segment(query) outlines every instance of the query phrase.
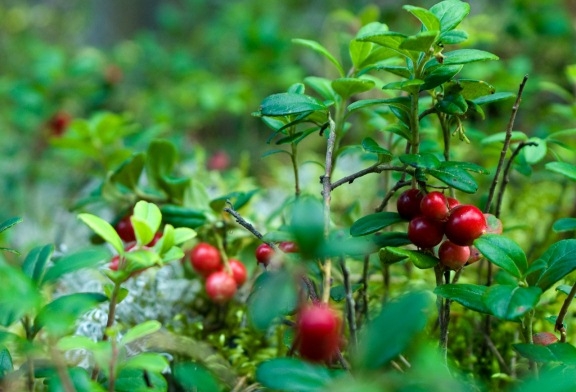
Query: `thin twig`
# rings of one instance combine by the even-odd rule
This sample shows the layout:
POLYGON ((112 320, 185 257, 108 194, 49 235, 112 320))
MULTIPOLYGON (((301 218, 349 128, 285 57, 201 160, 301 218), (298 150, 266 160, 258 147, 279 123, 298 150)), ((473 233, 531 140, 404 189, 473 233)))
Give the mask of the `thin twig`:
MULTIPOLYGON (((246 221, 233 207, 229 200, 227 201, 228 207, 225 207, 224 210, 235 218, 236 222, 249 231, 255 236, 259 239, 265 242, 263 239, 263 235, 257 230, 255 229, 253 225, 246 221)), ((272 242, 267 245, 273 246, 272 242)))
POLYGON ((506 374, 510 374, 510 369, 506 363, 504 359, 498 349, 494 344, 491 339, 488 335, 484 334, 484 339, 485 341, 487 346, 496 358, 502 369, 506 374))
POLYGON ((537 142, 521 142, 516 148, 513 152, 511 156, 508 160, 505 168, 503 172, 503 179, 498 193, 495 212, 495 217, 500 217, 501 210, 505 189, 510 180, 509 176, 513 161, 523 148, 529 146, 538 146, 537 142))
POLYGON ((569 294, 566 299, 565 299, 557 318, 555 324, 555 330, 559 331, 561 335, 560 340, 562 343, 566 342, 566 330, 564 326, 564 320, 567 313, 570 305, 574 298, 576 294, 576 284, 574 284, 569 294))
POLYGON ((411 184, 413 182, 409 181, 400 180, 387 192, 384 198, 381 203, 375 210, 375 212, 382 212, 386 206, 388 202, 392 197, 395 193, 397 191, 402 188, 411 184))
POLYGON ((512 131, 517 113, 519 109, 521 101, 522 94, 527 81, 528 77, 529 76, 525 75, 519 87, 518 94, 515 102, 512 108, 512 112, 506 129, 506 135, 503 147, 500 154, 500 157, 494 177, 490 187, 488 197, 485 208, 484 207, 484 212, 488 213, 490 210, 496 187, 498 183, 498 178, 502 169, 509 147, 512 135, 512 131))
POLYGON ((382 164, 376 164, 347 176, 335 182, 331 183, 331 191, 338 187, 345 184, 349 184, 353 183, 356 179, 360 178, 368 174, 375 173, 377 174, 386 171, 396 171, 403 172, 407 171, 406 167, 402 166, 393 166, 382 164))
POLYGON ((345 260, 342 256, 340 259, 340 265, 342 272, 343 276, 343 280, 345 291, 346 308, 345 311, 348 323, 350 336, 350 341, 352 350, 357 346, 356 323, 355 306, 355 302, 352 293, 350 278, 350 271, 346 265, 345 260))

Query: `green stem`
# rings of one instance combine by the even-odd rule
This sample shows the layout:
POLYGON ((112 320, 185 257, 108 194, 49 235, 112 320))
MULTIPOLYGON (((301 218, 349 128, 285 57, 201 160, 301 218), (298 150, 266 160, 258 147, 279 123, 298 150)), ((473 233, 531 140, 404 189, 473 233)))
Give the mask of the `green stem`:
POLYGON ((419 121, 419 115, 418 111, 419 105, 419 92, 415 92, 411 94, 410 122, 411 130, 411 153, 416 155, 419 151, 420 137, 419 130, 420 132, 419 121))
POLYGON ((292 151, 290 155, 293 169, 294 178, 295 196, 299 197, 300 193, 301 193, 299 181, 299 177, 298 156, 298 147, 296 143, 291 143, 291 149, 292 151))

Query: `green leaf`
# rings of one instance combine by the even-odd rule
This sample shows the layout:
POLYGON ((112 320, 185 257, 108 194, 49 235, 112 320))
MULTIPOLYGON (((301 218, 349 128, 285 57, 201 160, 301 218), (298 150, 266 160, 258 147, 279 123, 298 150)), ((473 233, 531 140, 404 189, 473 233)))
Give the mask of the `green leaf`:
POLYGON ((377 233, 372 236, 372 241, 378 249, 389 246, 393 247, 397 247, 405 245, 411 244, 406 232, 387 232, 377 233))
POLYGON ((142 353, 135 355, 128 358, 121 363, 120 367, 124 369, 128 368, 135 369, 139 369, 146 370, 152 372, 160 373, 164 371, 169 368, 169 363, 166 357, 160 354, 156 353, 142 353))
POLYGON ((532 286, 539 286, 544 292, 550 287, 576 269, 576 239, 565 239, 552 244, 540 258, 532 263, 538 267, 533 269, 528 273, 527 278, 528 283, 532 286))
POLYGON ((21 222, 22 222, 22 218, 18 217, 12 217, 0 223, 0 233, 1 233, 13 226, 21 222))
POLYGON ((404 5, 402 8, 407 11, 414 15, 419 20, 420 20, 425 29, 429 31, 440 31, 440 21, 435 14, 430 11, 426 9, 409 5, 404 5))
POLYGON ((12 358, 9 351, 6 347, 2 347, 0 351, 0 380, 4 378, 6 374, 12 372, 14 369, 12 358))
POLYGON ((306 196, 298 198, 293 206, 290 224, 290 230, 299 248, 300 253, 306 258, 312 258, 316 256, 316 252, 322 245, 324 241, 324 217, 323 206, 321 202, 315 198, 306 196))
POLYGON ((221 392, 222 389, 217 380, 208 370, 198 364, 191 362, 178 362, 173 367, 173 373, 174 381, 176 382, 183 392, 221 392))
POLYGON ((324 100, 328 100, 332 101, 335 100, 335 93, 331 85, 332 81, 329 79, 320 77, 311 76, 304 78, 304 82, 319 94, 324 100))
POLYGON ((32 280, 19 269, 13 267, 0 260, 0 325, 4 326, 8 326, 38 306, 40 302, 40 294, 32 280))
POLYGON ((483 300, 483 297, 487 290, 486 286, 470 284, 445 284, 436 287, 434 293, 445 298, 456 302, 467 308, 481 313, 490 314, 491 312, 483 300))
POLYGON ((437 265, 439 261, 438 259, 430 255, 413 250, 397 247, 388 246, 381 249, 379 253, 380 260, 385 264, 390 264, 405 261, 411 261, 418 269, 426 269, 431 268, 437 265))
POLYGON ((365 60, 369 57, 375 44, 368 42, 362 42, 354 39, 350 41, 349 48, 350 59, 351 59, 353 64, 356 69, 361 69, 365 60))
POLYGON ((98 235, 107 242, 111 244, 119 254, 124 254, 124 249, 123 244, 121 239, 112 225, 111 225, 106 221, 96 216, 91 214, 84 213, 77 216, 83 222, 98 235))
POLYGON ((23 263, 22 267, 22 271, 29 277, 38 284, 42 281, 43 276, 45 272, 45 268, 54 250, 53 245, 49 244, 33 248, 27 255, 23 263))
POLYGON ((109 260, 110 254, 106 248, 91 248, 68 255, 64 256, 56 260, 54 265, 48 269, 43 280, 44 283, 50 283, 55 281, 64 275, 73 272, 86 268, 93 268, 102 264, 102 262, 109 260))
POLYGON ((436 41, 438 37, 439 33, 438 31, 424 31, 415 35, 409 36, 400 44, 400 48, 406 50, 424 53, 428 53, 433 46, 436 41))
POLYGON ((468 35, 465 31, 457 30, 453 30, 451 31, 446 31, 441 33, 439 38, 439 42, 443 44, 448 45, 459 44, 466 41, 468 39, 468 35))
POLYGON ((260 111, 263 116, 282 116, 298 114, 311 113, 315 111, 326 111, 327 107, 323 103, 312 97, 304 94, 286 93, 278 93, 266 97, 261 104, 260 111))
POLYGON ((382 147, 373 139, 369 137, 367 137, 362 140, 362 146, 365 151, 373 153, 378 154, 380 162, 388 162, 392 160, 393 156, 391 152, 386 149, 382 147))
POLYGON ((516 95, 512 93, 508 92, 498 92, 500 93, 496 93, 476 98, 472 100, 475 104, 482 105, 495 102, 506 100, 513 98, 516 98, 516 95))
POLYGON ((133 190, 137 189, 139 180, 145 165, 145 154, 139 153, 135 154, 123 163, 114 171, 110 174, 108 180, 116 185, 120 185, 128 190, 133 190))
POLYGON ((265 361, 259 364, 256 370, 256 380, 266 388, 276 391, 281 391, 290 392, 294 391, 303 392, 314 392, 319 391, 334 378, 335 374, 323 366, 309 363, 296 358, 277 358, 265 361))
POLYGON ((177 150, 174 144, 165 139, 155 139, 149 145, 146 154, 147 157, 146 162, 146 171, 148 175, 147 178, 153 185, 160 186, 164 178, 170 176, 177 162, 177 150))
MULTIPOLYGON (((335 301, 338 302, 343 301, 346 297, 346 290, 344 285, 335 285, 337 286, 332 286, 330 289, 330 298, 335 301)), ((351 293, 353 293, 357 291, 364 286, 361 284, 352 284, 351 287, 351 293)))
POLYGON ((457 0, 447 0, 436 4, 430 8, 430 12, 437 17, 440 22, 441 30, 443 32, 452 30, 457 27, 460 23, 470 12, 470 4, 457 0))
POLYGON ((138 245, 147 245, 154 237, 159 228, 162 221, 162 215, 159 207, 152 203, 142 200, 135 205, 133 214, 130 219, 133 226, 138 245))
MULTIPOLYGON (((506 132, 500 132, 489 136, 482 139, 481 144, 484 145, 495 143, 504 143, 506 136, 506 132)), ((512 131, 510 141, 511 143, 524 141, 528 140, 528 136, 524 132, 516 131, 512 131)))
POLYGON ((98 293, 91 293, 85 292, 83 293, 77 293, 61 296, 49 303, 40 310, 35 320, 34 331, 38 331, 43 328, 51 334, 58 336, 65 334, 71 331, 79 317, 100 303, 109 300, 105 295, 98 293))
POLYGON ((347 100, 351 96, 371 90, 375 85, 374 81, 365 79, 353 78, 340 78, 333 80, 331 85, 335 92, 341 96, 343 100, 347 100))
POLYGON ((460 94, 467 100, 473 100, 482 96, 491 95, 495 93, 495 88, 491 85, 483 81, 479 80, 461 79, 456 81, 448 83, 445 87, 446 90, 452 89, 456 85, 460 94))
POLYGON ((409 52, 400 48, 400 46, 407 36, 403 34, 395 32, 385 31, 387 32, 369 32, 358 37, 357 38, 358 41, 367 42, 372 42, 381 46, 389 48, 407 57, 408 57, 409 52))
POLYGON ((395 223, 402 222, 404 221, 397 212, 379 212, 364 216, 353 223, 350 229, 350 235, 355 237, 367 235, 378 231, 395 223))
POLYGON ((65 351, 81 349, 89 351, 93 351, 97 346, 97 342, 86 336, 74 335, 62 337, 58 342, 56 346, 59 350, 65 351))
POLYGON ((151 267, 155 265, 160 264, 161 260, 160 256, 156 253, 149 250, 143 249, 141 250, 135 250, 125 253, 124 255, 127 261, 127 264, 124 272, 129 275, 135 272, 143 270, 151 267))
POLYGON ((247 305, 248 317, 254 327, 261 330, 265 330, 279 317, 287 314, 293 311, 297 305, 298 295, 295 283, 291 275, 285 271, 278 271, 276 272, 266 271, 259 276, 247 301, 247 305))
POLYGON ((409 111, 409 97, 395 97, 397 98, 383 99, 374 99, 360 100, 355 102, 351 104, 347 108, 349 112, 353 112, 353 111, 371 106, 382 105, 388 105, 397 107, 404 111, 409 111))
POLYGON ((453 165, 448 162, 442 162, 437 169, 429 169, 427 172, 432 176, 443 182, 451 187, 469 194, 475 193, 478 189, 478 185, 472 176, 464 169, 457 165, 453 165))
POLYGON ((369 322, 361 337, 357 351, 354 355, 353 361, 357 364, 359 369, 378 369, 401 354, 426 326, 432 300, 431 296, 425 292, 416 291, 411 292, 384 304, 378 316, 369 322))
POLYGON ((432 169, 436 168, 440 165, 440 161, 434 154, 428 153, 422 153, 420 154, 405 154, 398 156, 401 162, 413 167, 417 168, 428 169, 432 169))
POLYGON ((542 363, 553 362, 559 362, 573 366, 576 365, 576 347, 568 343, 557 342, 546 346, 533 344, 522 343, 513 345, 513 348, 523 357, 533 361, 542 363))
POLYGON ((556 232, 560 232, 571 231, 576 230, 576 218, 561 218, 554 222, 553 227, 553 231, 556 232))
POLYGON ((493 234, 485 234, 474 241, 474 246, 491 262, 517 278, 522 278, 528 269, 528 265, 526 255, 519 245, 510 239, 501 235, 493 234))
POLYGON ((329 51, 316 41, 303 39, 292 39, 293 43, 305 46, 313 50, 322 55, 330 61, 337 69, 341 77, 344 77, 345 72, 342 66, 338 61, 329 51))
POLYGON ((576 165, 570 163, 564 162, 550 162, 545 165, 546 169, 560 174, 572 180, 576 180, 576 165))
POLYGON ((162 324, 155 320, 148 320, 129 329, 121 339, 120 342, 121 345, 126 345, 132 342, 147 336, 156 332, 161 328, 162 324))
POLYGON ((468 109, 468 105, 465 98, 460 94, 448 94, 443 99, 439 100, 435 106, 438 111, 451 115, 457 115, 461 116, 465 114, 468 109))
POLYGON ((115 382, 115 392, 164 392, 168 390, 168 387, 166 379, 161 373, 155 372, 144 372, 144 370, 127 368, 120 371, 115 382))
MULTIPOLYGON (((442 64, 445 65, 466 64, 474 62, 497 60, 499 59, 499 57, 491 53, 485 51, 474 49, 459 49, 461 50, 450 51, 452 52, 443 53, 444 57, 442 64)), ((434 59, 427 64, 427 68, 438 64, 438 60, 434 59)))
POLYGON ((484 294, 483 299, 487 307, 494 316, 501 319, 511 321, 519 321, 520 317, 535 307, 539 300, 542 293, 541 289, 537 287, 523 287, 508 285, 495 285, 488 288, 484 294))
POLYGON ((424 81, 419 79, 411 79, 409 80, 389 83, 383 86, 382 89, 387 90, 400 90, 405 91, 411 93, 415 93, 420 91, 420 87, 424 84, 424 81))
MULTIPOLYGON (((67 372, 73 388, 73 390, 78 391, 105 392, 104 388, 96 382, 91 380, 89 375, 86 369, 78 367, 66 368, 66 372, 67 372)), ((52 375, 48 377, 47 384, 48 385, 46 390, 49 392, 66 392, 70 390, 70 388, 64 385, 60 376, 56 372, 52 372, 52 375)))
POLYGON ((463 65, 444 65, 433 68, 430 72, 425 73, 424 84, 420 85, 420 91, 429 90, 439 86, 444 83, 452 79, 455 75, 459 73, 463 67, 463 65))
POLYGON ((536 146, 527 146, 522 149, 522 152, 524 155, 527 164, 533 165, 541 161, 546 156, 547 150, 547 145, 546 140, 537 137, 533 137, 529 139, 528 138, 528 142, 536 143, 536 146))

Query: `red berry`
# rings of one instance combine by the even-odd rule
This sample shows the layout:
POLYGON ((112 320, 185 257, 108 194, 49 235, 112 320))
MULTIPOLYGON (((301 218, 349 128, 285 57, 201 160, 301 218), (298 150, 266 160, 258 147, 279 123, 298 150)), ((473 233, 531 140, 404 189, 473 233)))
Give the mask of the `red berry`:
POLYGON ((413 244, 420 248, 432 248, 441 242, 444 234, 443 227, 443 223, 423 216, 418 216, 411 220, 408 226, 408 237, 413 244))
POLYGON ((446 196, 439 192, 434 191, 427 194, 423 197, 421 201, 420 208, 422 215, 423 215, 432 219, 444 221, 448 217, 449 213, 449 207, 448 202, 446 196))
POLYGON ((120 258, 119 255, 115 255, 111 260, 109 266, 110 269, 114 271, 118 271, 119 267, 120 258))
POLYGON ((457 206, 461 204, 460 203, 456 198, 449 197, 445 198, 447 199, 449 209, 451 210, 457 206))
POLYGON ((150 247, 154 246, 162 237, 163 235, 163 233, 159 232, 157 232, 151 241, 145 246, 150 247))
POLYGON ((207 162, 207 166, 209 170, 222 171, 227 169, 230 165, 230 158, 227 152, 223 150, 219 150, 212 155, 207 162))
POLYGON ((131 221, 130 216, 126 216, 117 223, 115 227, 116 231, 120 237, 124 242, 132 242, 136 240, 134 229, 131 221))
POLYGON ((258 246, 255 252, 255 255, 258 263, 267 266, 269 263, 274 254, 274 252, 273 248, 269 246, 270 245, 264 243, 258 246))
POLYGON ((227 302, 235 295, 237 288, 236 282, 231 275, 224 271, 217 271, 212 273, 208 276, 205 284, 205 288, 208 296, 214 303, 223 303, 227 302))
POLYGON ((72 118, 68 113, 64 112, 57 112, 49 119, 48 126, 50 130, 52 135, 58 137, 63 135, 72 119, 72 118))
POLYGON ((438 256, 442 264, 447 267, 453 270, 458 270, 466 264, 470 258, 470 246, 460 246, 453 243, 449 240, 445 240, 440 246, 438 250, 438 256))
POLYGON ((205 277, 216 271, 220 270, 222 267, 222 262, 220 254, 217 248, 205 242, 200 242, 191 250, 190 257, 191 264, 195 271, 205 277))
POLYGON ((422 192, 417 189, 409 189, 402 193, 399 197, 397 201, 397 210, 401 217, 405 219, 409 220, 421 214, 420 209, 420 203, 424 196, 422 192))
POLYGON ((340 319, 335 311, 325 304, 317 303, 304 308, 298 313, 296 324, 296 335, 295 339, 300 355, 308 360, 317 362, 330 360, 338 352, 340 341, 340 329, 341 323, 340 319))
POLYGON ((545 346, 558 342, 558 338, 552 333, 548 332, 541 332, 533 335, 533 344, 545 346))
POLYGON ((278 245, 279 249, 285 253, 294 253, 298 252, 298 247, 295 242, 289 241, 286 241, 282 242, 278 245))
POLYGON ((247 278, 247 271, 245 266, 240 260, 234 259, 229 259, 229 265, 232 272, 232 275, 238 287, 240 287, 243 285, 247 278))
POLYGON ((457 245, 464 246, 472 245, 473 241, 486 232, 487 225, 486 220, 481 210, 472 205, 460 205, 452 210, 444 228, 447 238, 457 245))
POLYGON ((478 249, 474 246, 469 246, 470 250, 470 256, 467 262, 467 266, 468 265, 472 264, 482 259, 484 257, 483 256, 478 249))
POLYGON ((495 215, 487 213, 483 213, 486 220, 487 226, 486 233, 497 234, 502 234, 503 230, 503 226, 502 223, 495 215))

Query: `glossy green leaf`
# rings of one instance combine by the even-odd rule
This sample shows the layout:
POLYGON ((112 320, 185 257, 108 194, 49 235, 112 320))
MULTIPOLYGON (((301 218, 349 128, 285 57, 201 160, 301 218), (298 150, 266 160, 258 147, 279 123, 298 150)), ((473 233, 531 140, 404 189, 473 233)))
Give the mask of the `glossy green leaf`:
POLYGON ((522 278, 528 269, 528 265, 526 256, 524 252, 517 243, 510 239, 501 235, 493 234, 485 234, 474 241, 474 246, 491 262, 517 278, 522 278))
POLYGON ((566 162, 550 162, 545 165, 546 169, 560 174, 572 180, 576 180, 576 165, 566 162))
POLYGON ((107 242, 112 245, 119 254, 123 254, 124 252, 123 242, 112 225, 111 225, 106 221, 96 216, 91 214, 84 213, 77 216, 83 222, 98 235, 107 242))
POLYGON ((529 267, 531 272, 527 275, 527 282, 532 286, 538 286, 544 291, 548 290, 550 287, 576 269, 576 239, 565 239, 552 244, 541 257, 532 263, 538 267, 536 268, 529 267))
POLYGON ((312 197, 306 197, 302 196, 293 205, 291 221, 289 227, 293 237, 298 245, 300 253, 306 258, 312 258, 316 256, 316 252, 322 245, 324 241, 324 215, 322 202, 312 197))
POLYGON ((404 221, 397 212, 380 212, 367 215, 359 219, 353 223, 350 229, 350 235, 355 237, 362 236, 374 233, 393 224, 404 221))
POLYGON ((81 349, 91 351, 96 347, 97 343, 87 336, 73 335, 62 337, 58 342, 56 346, 59 350, 65 351, 81 349))
POLYGON ((1 222, 0 225, 0 233, 1 233, 13 226, 21 222, 22 222, 22 218, 18 217, 12 217, 1 222))
POLYGON ((27 255, 23 263, 22 267, 22 271, 29 277, 38 284, 42 281, 46 266, 51 257, 54 250, 53 245, 49 244, 47 245, 39 246, 32 249, 27 255))
POLYGON ((374 99, 360 100, 353 103, 348 106, 348 111, 350 112, 372 106, 383 105, 388 105, 397 107, 404 111, 408 111, 410 105, 408 97, 395 97, 397 98, 383 99, 374 99))
POLYGON ((468 109, 468 105, 465 98, 460 94, 449 94, 451 95, 446 95, 443 99, 438 101, 434 107, 439 111, 451 115, 457 115, 461 116, 465 114, 468 109))
POLYGON ((400 46, 407 36, 403 34, 395 32, 387 31, 386 32, 376 33, 368 33, 364 35, 357 37, 357 40, 365 42, 372 42, 379 45, 392 49, 407 57, 409 52, 400 48, 400 46))
POLYGON ((362 148, 367 152, 375 153, 379 155, 379 162, 388 162, 392 160, 393 156, 391 152, 386 149, 382 147, 373 139, 369 137, 367 137, 362 140, 362 148))
POLYGON ((459 73, 463 67, 463 65, 444 65, 433 68, 430 72, 425 73, 424 83, 420 87, 420 91, 430 90, 452 79, 455 75, 459 73))
POLYGON ((417 168, 428 169, 432 169, 436 168, 440 165, 441 161, 433 154, 429 153, 422 153, 420 154, 405 154, 398 156, 401 162, 413 167, 417 168))
POLYGON ((321 102, 310 96, 302 94, 288 93, 277 93, 269 96, 263 100, 260 109, 261 114, 265 116, 282 116, 306 113, 311 113, 315 111, 323 111, 327 110, 326 106, 321 102))
POLYGON ((125 368, 120 371, 115 382, 115 392, 134 392, 138 391, 147 392, 164 392, 168 390, 168 387, 166 379, 160 372, 146 372, 140 369, 125 368))
POLYGON ((138 183, 145 164, 145 154, 141 153, 137 153, 123 163, 114 171, 110 174, 108 180, 118 186, 124 187, 128 190, 134 190, 138 187, 138 183))
POLYGON ((441 33, 439 38, 439 42, 446 45, 452 45, 459 44, 466 41, 468 39, 468 35, 465 31, 459 30, 452 30, 450 31, 446 31, 441 33))
POLYGON ((345 100, 354 95, 361 93, 366 92, 372 89, 375 85, 374 81, 366 79, 352 78, 339 78, 332 81, 332 87, 336 93, 337 93, 345 100))
POLYGON ((32 280, 19 269, 9 265, 0 259, 0 325, 5 326, 9 326, 24 315, 35 309, 40 304, 40 294, 32 280))
POLYGON ((354 39, 350 41, 349 48, 350 59, 351 59, 353 64, 356 69, 361 69, 363 66, 365 61, 370 55, 375 44, 368 42, 362 42, 354 39))
POLYGON ((418 269, 426 269, 431 268, 437 265, 439 261, 437 258, 419 251, 397 247, 387 246, 379 250, 379 256, 382 263, 387 264, 391 264, 404 261, 408 261, 414 264, 418 269))
POLYGON ((148 320, 129 329, 125 334, 120 341, 120 344, 126 345, 136 340, 140 339, 153 333, 158 331, 162 327, 161 323, 155 320, 148 320))
POLYGON ((553 227, 553 231, 556 232, 560 232, 571 231, 576 230, 576 218, 561 218, 554 222, 553 227))
POLYGON ((159 229, 162 219, 162 215, 159 207, 152 203, 142 200, 137 202, 134 208, 133 214, 130 219, 133 226, 138 245, 145 245, 150 243, 159 229))
MULTIPOLYGON (((66 368, 70 382, 75 391, 105 392, 105 389, 100 385, 94 381, 92 381, 86 369, 80 367, 66 368)), ((64 385, 60 376, 55 372, 47 379, 47 392, 66 392, 70 390, 68 386, 64 385)))
POLYGON ((401 77, 406 79, 410 78, 411 74, 410 70, 407 67, 403 66, 394 65, 386 64, 377 64, 379 65, 375 65, 372 69, 376 71, 385 71, 401 77))
POLYGON ((424 84, 424 81, 419 79, 411 79, 409 80, 389 83, 383 86, 382 89, 387 90, 400 90, 405 91, 410 93, 414 93, 420 91, 420 86, 424 84))
POLYGON ((372 241, 378 249, 389 246, 394 247, 399 247, 405 245, 411 244, 406 232, 385 232, 377 233, 372 236, 372 241))
POLYGON ((468 3, 457 0, 445 0, 434 5, 430 8, 430 12, 435 15, 440 22, 441 31, 450 31, 457 27, 460 23, 470 12, 470 6, 468 3))
POLYGON ((44 283, 50 283, 55 281, 64 275, 73 272, 86 268, 94 268, 100 265, 104 262, 110 260, 110 254, 108 250, 102 247, 97 248, 90 248, 56 259, 54 265, 47 270, 43 280, 44 283))
POLYGON ((443 162, 438 168, 428 170, 427 173, 453 188, 470 194, 475 193, 478 189, 478 185, 474 178, 469 173, 467 170, 462 168, 457 165, 452 165, 447 162, 443 162))
POLYGON ((438 31, 423 31, 415 35, 409 36, 400 44, 400 48, 406 50, 424 53, 428 53, 433 46, 436 41, 438 37, 439 33, 438 31))
POLYGON ((508 285, 495 285, 488 288, 484 294, 483 299, 487 307, 494 316, 501 319, 511 321, 519 321, 520 317, 535 307, 539 300, 542 293, 541 289, 537 287, 523 287, 508 285))
POLYGON ((147 155, 146 164, 147 179, 154 185, 158 186, 162 183, 163 179, 171 175, 177 161, 178 157, 176 146, 167 140, 159 139, 155 139, 149 145, 146 154, 147 155))
POLYGON ((420 20, 425 29, 429 31, 440 31, 440 21, 435 14, 430 11, 426 9, 409 5, 404 5, 402 8, 410 13, 420 20))
POLYGON ((547 152, 547 145, 546 140, 537 137, 533 137, 529 139, 528 138, 528 142, 536 143, 536 146, 527 146, 522 149, 522 152, 524 155, 527 164, 533 165, 541 161, 546 156, 547 152))
POLYGON ((265 330, 279 317, 287 314, 293 311, 297 305, 298 296, 295 283, 292 276, 287 271, 267 272, 260 275, 254 285, 251 293, 247 301, 247 305, 248 317, 254 327, 261 330, 265 330))
POLYGON ((84 292, 60 296, 42 308, 39 312, 35 320, 35 330, 38 331, 43 328, 53 335, 62 335, 70 332, 79 317, 100 303, 109 300, 104 294, 84 292))
POLYGON ((329 79, 320 77, 312 76, 304 78, 304 82, 320 95, 323 99, 328 100, 335 100, 335 93, 331 86, 332 81, 329 79))
POLYGON ((277 358, 265 361, 259 364, 256 370, 256 380, 265 387, 275 391, 281 391, 290 392, 294 391, 305 392, 321 391, 325 385, 335 377, 335 373, 323 366, 309 363, 296 358, 277 358))
POLYGON ((180 362, 173 365, 173 372, 174 380, 183 392, 195 392, 199 391, 208 392, 221 392, 222 389, 219 383, 212 373, 202 366, 196 363, 190 362, 180 362))
POLYGON ((160 264, 161 260, 160 256, 156 253, 149 250, 143 249, 141 250, 135 250, 125 253, 124 256, 127 262, 124 272, 128 274, 142 270, 160 264))
POLYGON ((312 40, 300 39, 292 39, 293 43, 308 47, 309 48, 324 56, 327 59, 336 67, 341 77, 345 76, 345 72, 342 66, 339 62, 327 49, 317 42, 312 40))
POLYGON ((513 98, 516 98, 516 95, 512 93, 508 92, 498 92, 493 94, 480 97, 473 99, 473 102, 479 105, 482 105, 499 101, 506 100, 513 98))
MULTIPOLYGON (((443 53, 444 57, 442 64, 445 65, 466 64, 474 62, 497 60, 499 59, 499 57, 491 53, 485 51, 474 49, 459 49, 451 52, 443 53)), ((435 59, 432 59, 428 66, 434 66, 439 62, 435 59)))
MULTIPOLYGON (((506 136, 506 132, 500 132, 489 136, 482 139, 481 144, 484 145, 495 143, 504 143, 506 136)), ((528 136, 523 132, 517 131, 512 131, 510 141, 512 142, 517 142, 524 141, 528 140, 528 136)))
POLYGON ((128 358, 121 363, 121 368, 127 368, 147 370, 147 371, 161 373, 169 368, 169 363, 166 357, 158 353, 141 353, 136 355, 135 355, 128 358))
POLYGON ((572 366, 576 365, 576 347, 568 343, 557 342, 546 346, 533 344, 522 343, 513 345, 513 348, 523 357, 533 361, 542 363, 553 362, 557 362, 567 364, 572 366))
POLYGON ((493 94, 495 93, 495 88, 491 85, 483 81, 479 80, 461 79, 456 81, 448 83, 445 88, 446 90, 450 89, 453 85, 457 85, 460 94, 467 100, 473 100, 480 97, 493 94))
POLYGON ((482 313, 488 314, 491 312, 483 300, 483 297, 487 290, 486 286, 470 284, 445 284, 435 287, 434 293, 445 298, 456 302, 469 309, 482 313))
POLYGON ((401 354, 425 327, 428 320, 428 316, 432 303, 432 297, 426 292, 415 291, 404 295, 384 304, 378 316, 370 321, 360 337, 358 348, 353 358, 353 362, 357 365, 357 369, 378 369, 401 354), (390 322, 393 320, 402 320, 402 322, 390 322))

